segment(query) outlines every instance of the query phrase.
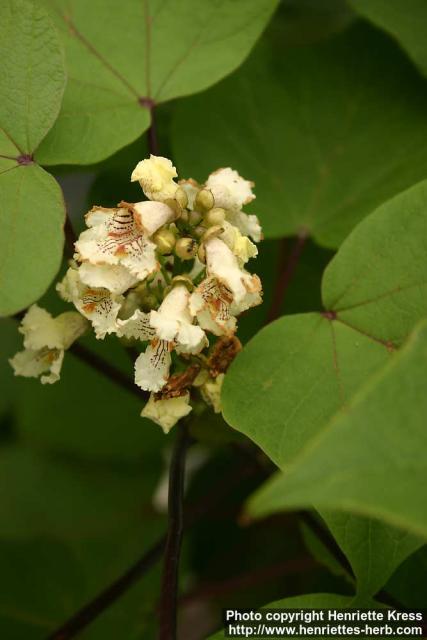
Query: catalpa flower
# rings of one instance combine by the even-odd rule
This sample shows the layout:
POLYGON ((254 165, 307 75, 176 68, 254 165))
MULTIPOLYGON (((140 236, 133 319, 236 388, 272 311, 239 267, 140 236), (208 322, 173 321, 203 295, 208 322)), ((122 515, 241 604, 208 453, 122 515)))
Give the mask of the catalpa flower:
POLYGON ((119 208, 108 209, 101 207, 94 207, 86 216, 86 224, 90 228, 81 233, 79 239, 75 244, 76 252, 76 258, 81 262, 88 261, 92 266, 107 265, 119 265, 126 269, 134 279, 143 280, 149 275, 158 270, 159 266, 156 256, 156 245, 148 239, 161 227, 175 217, 174 211, 164 203, 156 202, 141 202, 133 205, 123 202, 119 208))
POLYGON ((76 241, 74 260, 57 289, 60 296, 74 305, 78 313, 70 312, 53 319, 46 311, 33 307, 25 317, 21 331, 25 334, 24 350, 10 361, 17 374, 42 377, 42 382, 53 382, 58 378, 64 351, 90 322, 98 339, 113 334, 128 345, 131 340, 142 346, 134 365, 134 379, 137 386, 152 393, 141 415, 159 424, 166 433, 182 418, 191 412, 193 400, 210 406, 218 413, 221 409, 221 388, 228 366, 241 348, 236 332, 238 315, 261 302, 261 284, 259 278, 246 269, 247 262, 259 254, 255 243, 263 237, 256 215, 248 215, 241 209, 254 199, 253 184, 229 167, 213 172, 204 184, 191 179, 177 181, 177 171, 169 159, 152 155, 135 166, 130 180, 139 182, 148 201, 135 203, 120 202, 116 208, 93 207, 86 215, 87 228, 76 241), (209 350, 208 332, 218 337, 209 350))
POLYGON ((144 193, 150 200, 163 202, 168 199, 174 199, 178 186, 174 181, 178 174, 170 159, 158 156, 150 155, 150 158, 139 162, 132 173, 131 181, 139 181, 139 182, 144 193))
POLYGON ((161 390, 168 380, 171 363, 171 351, 176 350, 179 354, 199 354, 208 343, 205 333, 200 327, 194 324, 189 305, 190 295, 187 288, 183 285, 177 285, 168 293, 157 311, 153 310, 149 313, 144 313, 138 310, 127 320, 118 320, 118 335, 151 342, 144 353, 140 354, 135 363, 135 383, 144 390, 155 391, 161 390))
POLYGON ((235 332, 236 326, 236 316, 249 308, 261 304, 261 283, 257 275, 252 275, 240 266, 238 260, 226 243, 219 238, 210 238, 205 245, 207 278, 203 280, 191 297, 190 308, 192 313, 196 315, 201 327, 217 335, 229 335, 235 332))
POLYGON ((81 267, 78 269, 70 267, 62 281, 57 284, 56 288, 61 298, 68 302, 72 302, 80 313, 91 322, 97 339, 103 339, 106 335, 117 331, 117 317, 124 300, 124 296, 113 293, 105 287, 96 287, 87 285, 82 281, 80 271, 81 267))
POLYGON ((41 377, 42 384, 47 383, 51 384, 59 380, 65 350, 69 348, 75 340, 81 336, 88 328, 88 323, 81 315, 75 312, 66 312, 54 318, 45 309, 33 304, 24 316, 19 330, 24 336, 24 350, 18 353, 9 361, 16 375, 20 375, 24 377, 41 377))

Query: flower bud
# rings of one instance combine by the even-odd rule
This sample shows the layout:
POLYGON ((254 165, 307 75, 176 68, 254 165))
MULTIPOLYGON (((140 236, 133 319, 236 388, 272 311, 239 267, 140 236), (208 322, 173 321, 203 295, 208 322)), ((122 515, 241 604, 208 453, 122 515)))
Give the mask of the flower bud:
POLYGON ((207 212, 204 216, 204 224, 209 227, 220 225, 224 222, 225 218, 225 211, 223 208, 215 207, 207 212))
POLYGON ((189 237, 185 237, 180 239, 176 242, 175 248, 175 252, 178 257, 183 260, 189 260, 195 257, 198 247, 197 242, 193 239, 189 237))
POLYGON ((182 209, 186 208, 188 204, 188 197, 186 192, 183 187, 180 186, 176 191, 175 196, 175 198, 178 203, 182 209))
POLYGON ((214 199, 213 195, 211 191, 207 189, 202 189, 197 193, 194 204, 194 208, 199 211, 204 212, 209 210, 213 208, 215 203, 214 204, 214 199))
POLYGON ((164 199, 164 204, 168 205, 174 212, 175 214, 175 220, 180 218, 182 214, 183 210, 180 205, 176 198, 169 198, 165 200, 164 199))
POLYGON ((182 284, 191 292, 194 288, 194 285, 190 277, 185 275, 179 275, 172 278, 172 283, 171 281, 172 286, 182 284))
POLYGON ((201 244, 198 249, 198 253, 197 254, 198 258, 201 263, 206 264, 206 252, 205 248, 203 244, 201 244))
POLYGON ((201 238, 201 242, 203 243, 212 238, 215 237, 219 236, 224 230, 220 225, 214 225, 216 226, 212 226, 208 229, 206 231, 201 238))
POLYGON ((187 210, 185 209, 184 208, 181 212, 180 221, 182 221, 184 223, 188 223, 189 221, 189 214, 187 210))
POLYGON ((202 226, 203 225, 198 225, 193 231, 194 235, 198 238, 201 238, 206 231, 207 230, 206 227, 202 226))
POLYGON ((191 211, 189 214, 188 220, 190 225, 195 227, 199 224, 202 219, 202 215, 200 212, 196 211, 191 211))
POLYGON ((158 231, 153 237, 155 243, 160 254, 165 255, 172 253, 176 242, 175 235, 169 229, 163 228, 158 231))

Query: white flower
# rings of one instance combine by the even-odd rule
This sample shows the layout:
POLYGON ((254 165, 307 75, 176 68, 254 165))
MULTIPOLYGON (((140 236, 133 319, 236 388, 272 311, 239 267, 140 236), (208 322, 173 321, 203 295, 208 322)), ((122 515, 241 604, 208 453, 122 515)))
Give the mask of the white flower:
POLYGON ((93 327, 97 338, 102 339, 108 334, 115 332, 117 329, 117 316, 124 300, 123 296, 111 293, 108 289, 104 288, 89 287, 81 281, 79 270, 73 268, 69 268, 65 276, 61 282, 57 284, 56 288, 59 294, 65 301, 72 302, 81 314, 91 321, 93 327))
POLYGON ((80 266, 78 270, 81 282, 92 288, 104 288, 115 294, 122 294, 139 282, 137 278, 131 274, 127 268, 119 264, 115 265, 105 264, 107 265, 95 265, 88 262, 84 262, 80 266))
POLYGON ((184 285, 178 285, 173 288, 165 298, 157 311, 151 311, 150 323, 159 338, 174 343, 180 352, 196 354, 200 352, 208 343, 204 331, 198 326, 193 324, 193 316, 190 311, 189 303, 190 299, 190 295, 187 289, 184 285))
POLYGON ((242 234, 239 229, 226 221, 222 224, 223 230, 222 234, 219 237, 231 250, 238 259, 240 264, 245 264, 249 259, 258 256, 258 250, 256 245, 251 242, 248 237, 242 234))
POLYGON ((210 189, 213 193, 216 207, 220 207, 229 210, 240 210, 242 206, 252 201, 255 197, 252 191, 254 183, 246 180, 239 175, 238 172, 228 167, 229 168, 223 168, 211 173, 206 183, 206 188, 210 189))
POLYGON ((19 330, 24 336, 24 351, 19 352, 9 361, 16 375, 27 377, 41 377, 41 382, 50 384, 55 382, 59 379, 65 350, 69 348, 74 341, 86 331, 88 323, 81 315, 75 312, 66 312, 54 318, 45 310, 34 304, 27 312, 23 319, 19 330))
POLYGON ((171 351, 175 348, 177 352, 195 354, 200 352, 208 343, 205 333, 199 326, 193 324, 193 318, 189 308, 190 294, 184 285, 178 285, 168 293, 157 311, 152 311, 146 314, 138 310, 127 320, 118 320, 118 335, 139 339, 143 341, 149 340, 151 343, 144 353, 140 354, 135 363, 135 383, 143 389, 151 391, 159 391, 167 383, 171 362, 171 351))
POLYGON ((238 228, 241 233, 246 236, 250 236, 255 242, 260 242, 263 238, 262 229, 256 215, 252 214, 247 214, 241 211, 235 210, 228 210, 226 213, 227 220, 233 225, 238 228))
POLYGON ((155 392, 160 391, 167 381, 171 364, 171 345, 168 341, 156 339, 152 342, 143 353, 140 354, 135 362, 135 383, 142 389, 155 392))
POLYGON ((190 297, 190 308, 192 313, 197 316, 198 324, 204 329, 218 336, 223 335, 230 335, 234 333, 236 329, 236 319, 231 315, 230 310, 233 297, 229 289, 214 277, 205 278, 190 297))
POLYGON ((89 228, 80 234, 79 238, 75 245, 78 260, 83 262, 87 261, 93 265, 120 265, 128 270, 131 275, 138 279, 142 280, 160 268, 155 255, 156 245, 149 240, 149 236, 175 216, 173 210, 163 203, 144 202, 113 209, 106 209, 95 206, 86 216, 86 223, 89 228))
POLYGON ((159 156, 150 155, 150 159, 145 159, 139 162, 135 168, 131 176, 131 181, 139 181, 143 191, 148 199, 162 202, 170 198, 174 198, 178 186, 173 180, 177 175, 176 169, 169 159, 159 156))
POLYGON ((207 403, 213 407, 215 413, 221 413, 221 392, 225 374, 221 373, 215 378, 209 378, 200 388, 201 393, 203 398, 207 403))
POLYGON ((188 392, 186 394, 176 398, 164 399, 156 400, 152 393, 149 400, 141 413, 141 416, 150 419, 160 426, 166 434, 170 431, 173 426, 182 418, 186 416, 191 412, 192 408, 189 403, 190 397, 188 392))
POLYGON ((211 238, 205 243, 207 271, 208 276, 214 276, 228 288, 232 292, 234 306, 240 312, 261 302, 260 291, 261 293, 261 284, 258 276, 252 275, 240 267, 236 257, 225 243, 218 238, 211 238))

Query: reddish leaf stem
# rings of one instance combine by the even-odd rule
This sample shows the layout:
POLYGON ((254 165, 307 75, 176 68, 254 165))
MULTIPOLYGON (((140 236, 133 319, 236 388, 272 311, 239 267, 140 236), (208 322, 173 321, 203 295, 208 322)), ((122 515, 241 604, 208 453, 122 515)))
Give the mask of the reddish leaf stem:
POLYGON ((280 252, 278 268, 278 275, 271 305, 267 315, 266 324, 270 323, 281 315, 281 310, 286 293, 294 274, 308 235, 306 230, 302 229, 298 235, 292 248, 288 256, 288 243, 286 239, 282 239, 280 248, 280 252))

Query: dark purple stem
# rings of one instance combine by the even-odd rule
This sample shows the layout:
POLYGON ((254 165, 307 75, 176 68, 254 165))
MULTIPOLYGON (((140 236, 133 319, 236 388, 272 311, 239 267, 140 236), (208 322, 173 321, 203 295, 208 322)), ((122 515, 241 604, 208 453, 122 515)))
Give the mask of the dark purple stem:
POLYGON ((272 302, 266 320, 266 325, 280 316, 283 303, 287 290, 295 272, 299 259, 308 236, 306 230, 301 230, 297 237, 295 242, 289 254, 287 252, 288 244, 286 239, 282 240, 281 244, 279 261, 278 276, 272 302))
POLYGON ((184 524, 184 514, 183 501, 186 452, 189 444, 189 438, 185 419, 179 426, 179 432, 176 440, 169 473, 168 512, 169 519, 164 561, 159 610, 160 614, 160 621, 159 640, 176 640, 178 576, 180 552, 181 548, 184 524))

